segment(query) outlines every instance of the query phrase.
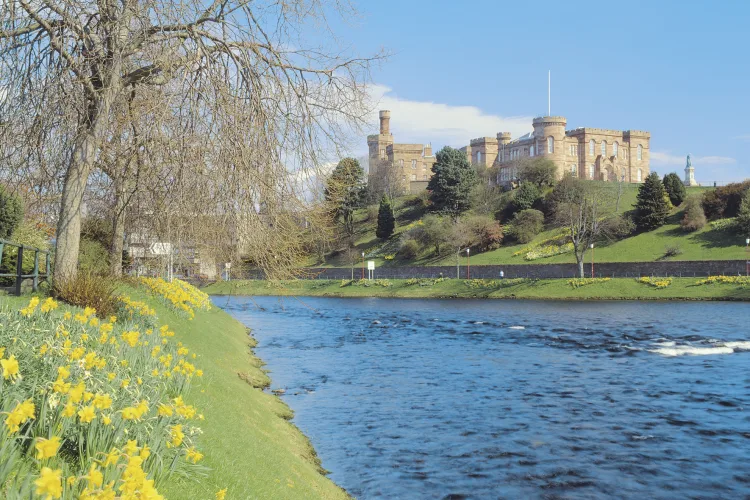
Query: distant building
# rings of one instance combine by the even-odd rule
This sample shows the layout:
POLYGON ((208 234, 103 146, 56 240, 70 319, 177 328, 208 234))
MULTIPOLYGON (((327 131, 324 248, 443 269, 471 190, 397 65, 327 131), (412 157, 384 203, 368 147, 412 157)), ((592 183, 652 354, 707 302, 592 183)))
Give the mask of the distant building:
MULTIPOLYGON (((533 131, 513 140, 509 132, 498 132, 496 137, 483 137, 471 140, 468 146, 461 148, 471 164, 484 168, 497 167, 496 180, 498 184, 509 184, 516 180, 519 162, 527 158, 544 157, 551 159, 557 165, 559 179, 566 173, 585 179, 612 181, 617 179, 632 183, 641 183, 650 172, 650 132, 632 130, 622 131, 583 127, 566 131, 566 118, 559 116, 536 117, 532 122, 533 131)), ((430 169, 435 160, 430 146, 424 147, 420 144, 395 144, 389 129, 390 112, 384 109, 380 114, 380 134, 368 136, 371 181, 381 175, 383 167, 394 166, 404 185, 404 189, 413 193, 425 188, 432 174, 430 169)))

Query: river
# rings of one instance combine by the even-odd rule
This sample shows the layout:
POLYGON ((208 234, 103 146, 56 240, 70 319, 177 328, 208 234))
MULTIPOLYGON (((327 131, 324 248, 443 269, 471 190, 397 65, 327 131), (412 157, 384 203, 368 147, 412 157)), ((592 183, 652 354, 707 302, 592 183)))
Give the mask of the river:
POLYGON ((214 297, 214 302, 248 326, 259 343, 256 352, 268 365, 274 389, 285 389, 283 398, 295 412, 294 422, 310 438, 332 480, 357 498, 746 498, 750 493, 750 307, 743 303, 699 302, 590 302, 368 299, 245 297, 214 297))

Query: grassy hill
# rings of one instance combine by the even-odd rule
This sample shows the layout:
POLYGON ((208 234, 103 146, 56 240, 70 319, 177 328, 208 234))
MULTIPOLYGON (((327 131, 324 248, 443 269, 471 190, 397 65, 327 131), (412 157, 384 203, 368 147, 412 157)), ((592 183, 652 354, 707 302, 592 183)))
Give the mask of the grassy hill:
MULTIPOLYGON (((636 234, 618 241, 601 243, 595 250, 595 259, 599 262, 651 261, 662 260, 732 260, 745 258, 745 240, 718 224, 708 224, 701 230, 691 233, 684 232, 679 224, 684 212, 681 208, 674 208, 667 224, 653 231, 636 234), (677 255, 667 256, 667 248, 677 248, 677 255)), ((361 252, 365 252, 367 260, 375 260, 377 267, 408 265, 455 265, 455 253, 435 257, 428 249, 413 260, 405 261, 396 257, 391 260, 384 258, 397 252, 400 236, 427 213, 424 207, 414 203, 414 196, 396 199, 394 205, 397 221, 396 232, 386 243, 375 237, 376 218, 369 216, 366 209, 359 210, 355 215, 355 227, 356 249, 354 253, 355 266, 361 265, 361 252)), ((477 264, 569 263, 576 261, 572 253, 527 261, 522 254, 514 255, 524 249, 538 244, 558 233, 555 228, 548 228, 528 244, 504 243, 499 249, 471 255, 471 264, 477 264)), ((310 260, 306 264, 310 266, 331 267, 347 267, 351 265, 351 257, 345 252, 333 252, 326 257, 325 262, 310 260)), ((625 185, 621 201, 621 211, 626 212, 634 208, 638 185, 625 185)), ((687 188, 688 195, 699 194, 710 188, 704 187, 687 188)), ((602 189, 607 189, 614 197, 614 184, 595 182, 602 189)))

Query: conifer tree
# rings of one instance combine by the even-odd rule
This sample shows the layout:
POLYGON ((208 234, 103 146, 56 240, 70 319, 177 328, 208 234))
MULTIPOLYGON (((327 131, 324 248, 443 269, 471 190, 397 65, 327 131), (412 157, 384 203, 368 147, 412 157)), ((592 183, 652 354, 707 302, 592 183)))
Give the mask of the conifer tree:
POLYGON ((651 172, 645 181, 639 188, 637 198, 635 220, 636 225, 639 230, 651 230, 659 227, 665 224, 668 215, 671 208, 669 197, 657 173, 651 172))
POLYGON ((393 234, 395 227, 395 218, 392 206, 389 199, 385 194, 383 196, 380 202, 378 216, 378 220, 376 232, 376 236, 381 239, 387 239, 393 234))
POLYGON ((738 215, 736 219, 736 227, 739 233, 744 236, 750 237, 750 190, 746 190, 742 198, 738 215))
POLYGON ((686 198, 686 190, 684 184, 677 174, 673 172, 665 175, 663 179, 663 184, 673 206, 680 206, 686 198))
POLYGON ((475 170, 468 161, 465 152, 446 146, 436 153, 436 162, 432 168, 434 174, 431 178, 427 188, 430 193, 430 199, 435 210, 441 212, 449 214, 455 218, 463 212, 470 208, 470 197, 472 188, 476 185, 479 180, 475 170))

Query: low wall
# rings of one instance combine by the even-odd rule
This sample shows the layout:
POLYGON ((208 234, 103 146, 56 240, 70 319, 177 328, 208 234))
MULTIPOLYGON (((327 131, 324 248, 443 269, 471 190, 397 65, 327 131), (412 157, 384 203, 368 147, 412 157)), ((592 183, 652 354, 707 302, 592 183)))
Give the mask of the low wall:
MULTIPOLYGON (((690 277, 702 277, 716 275, 745 275, 747 265, 744 261, 675 261, 603 263, 594 265, 594 274, 598 277, 630 277, 653 276, 690 277)), ((502 270, 505 278, 571 278, 577 276, 577 264, 515 264, 513 265, 483 265, 471 266, 469 270, 471 278, 496 279, 502 270)), ((382 267, 375 270, 375 278, 433 278, 442 276, 454 278, 458 275, 456 266, 403 266, 401 267, 382 267)), ((306 270, 311 279, 350 279, 352 275, 352 268, 310 268, 306 270)), ((458 273, 461 278, 466 278, 467 272, 466 262, 463 258, 458 273)), ((361 266, 353 269, 354 279, 360 278, 362 274, 361 266)), ((252 272, 246 277, 258 279, 263 277, 261 272, 252 272)), ((590 277, 591 267, 590 262, 584 266, 586 277, 590 277)))

